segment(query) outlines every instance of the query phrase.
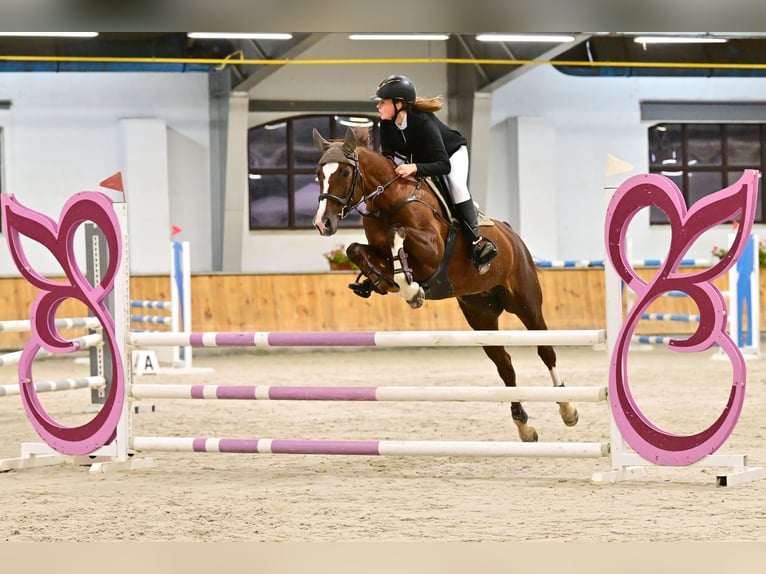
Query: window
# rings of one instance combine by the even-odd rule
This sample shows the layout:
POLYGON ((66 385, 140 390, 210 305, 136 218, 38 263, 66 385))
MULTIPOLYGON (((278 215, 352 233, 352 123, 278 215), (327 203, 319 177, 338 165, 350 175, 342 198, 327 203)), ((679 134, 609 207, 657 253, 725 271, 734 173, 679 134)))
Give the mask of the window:
MULTIPOLYGON (((649 127, 649 160, 650 172, 662 174, 672 180, 682 192, 688 207, 700 199, 737 181, 745 169, 755 169, 763 173, 766 166, 766 124, 747 123, 737 124, 719 124, 707 123, 672 124, 664 123, 649 127)), ((766 222, 761 189, 762 177, 759 182, 755 221, 759 223, 766 222)), ((650 219, 651 224, 661 224, 669 222, 666 215, 659 209, 651 208, 650 219)))
MULTIPOLYGON (((313 129, 317 129, 325 139, 338 139, 343 137, 348 126, 366 126, 371 128, 371 146, 378 150, 378 116, 306 115, 279 120, 251 128, 248 133, 249 223, 249 230, 272 229, 305 229, 313 227, 312 220, 318 204, 319 186, 315 174, 321 154, 313 142, 313 129)), ((354 210, 345 221, 344 226, 361 226, 361 216, 354 210)))

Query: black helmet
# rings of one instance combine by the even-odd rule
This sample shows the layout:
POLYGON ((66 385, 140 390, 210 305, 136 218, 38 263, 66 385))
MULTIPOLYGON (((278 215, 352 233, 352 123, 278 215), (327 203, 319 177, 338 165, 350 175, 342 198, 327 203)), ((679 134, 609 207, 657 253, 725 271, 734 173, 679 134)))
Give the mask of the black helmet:
POLYGON ((408 77, 400 75, 390 75, 379 84, 375 95, 370 99, 375 100, 391 99, 409 102, 414 102, 416 98, 416 87, 408 77))

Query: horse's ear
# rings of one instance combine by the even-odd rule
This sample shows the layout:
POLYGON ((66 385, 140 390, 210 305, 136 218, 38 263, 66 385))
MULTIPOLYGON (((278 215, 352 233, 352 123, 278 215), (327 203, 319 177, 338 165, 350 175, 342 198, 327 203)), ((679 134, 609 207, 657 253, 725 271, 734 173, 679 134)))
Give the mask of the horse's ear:
POLYGON ((348 127, 346 132, 344 141, 343 146, 343 151, 345 155, 349 156, 353 155, 357 146, 357 141, 356 136, 352 128, 348 127))
POLYGON ((324 139, 317 130, 315 127, 313 130, 313 140, 316 146, 319 150, 323 152, 330 146, 330 142, 324 139))

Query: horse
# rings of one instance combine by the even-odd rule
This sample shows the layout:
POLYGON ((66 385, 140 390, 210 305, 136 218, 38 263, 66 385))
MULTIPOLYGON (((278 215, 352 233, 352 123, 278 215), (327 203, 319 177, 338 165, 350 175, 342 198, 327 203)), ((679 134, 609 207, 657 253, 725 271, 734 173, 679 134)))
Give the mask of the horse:
MULTIPOLYGON (((367 244, 351 243, 346 250, 348 257, 361 270, 357 280, 348 286, 359 296, 368 297, 374 292, 378 294, 397 293, 413 308, 421 307, 426 299, 456 298, 460 309, 472 330, 499 330, 499 316, 504 312, 515 314, 528 330, 548 330, 542 311, 543 297, 535 263, 526 245, 508 223, 492 219, 491 225, 482 227, 481 232, 495 243, 499 253, 483 275, 473 266, 468 245, 457 231, 459 224, 451 218, 448 205, 438 200, 438 193, 421 179, 397 177, 393 161, 369 148, 369 131, 349 127, 343 140, 328 141, 315 129, 313 133, 314 143, 322 154, 316 171, 320 189, 318 206, 313 222, 321 236, 333 236, 342 221, 353 209, 361 213, 367 244)), ((507 387, 516 387, 516 374, 510 356, 502 346, 484 346, 483 351, 495 365, 499 376, 507 387)), ((528 415, 520 402, 511 402, 511 414, 522 442, 538 441, 538 433, 528 422, 528 415)), ((538 355, 547 368, 554 386, 564 386, 557 372, 555 351, 552 346, 537 346, 538 355)), ((571 427, 578 422, 578 411, 570 402, 559 402, 559 413, 564 423, 571 427)))

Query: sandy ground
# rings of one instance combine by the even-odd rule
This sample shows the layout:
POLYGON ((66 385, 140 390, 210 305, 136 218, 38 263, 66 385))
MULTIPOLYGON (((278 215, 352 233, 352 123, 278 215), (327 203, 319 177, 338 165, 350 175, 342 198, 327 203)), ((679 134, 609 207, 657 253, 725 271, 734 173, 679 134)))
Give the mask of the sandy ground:
MULTIPOLYGON (((591 483, 592 473, 609 469, 608 459, 430 458, 153 453, 154 469, 99 475, 88 474, 87 467, 68 465, 0 473, 0 541, 218 541, 278 542, 487 541, 766 541, 766 480, 727 488, 715 486, 716 470, 707 468, 649 468, 643 478, 629 482, 602 485, 591 483)), ((265 438, 519 440, 506 403, 349 403, 155 400, 156 411, 137 414, 132 421, 137 435, 265 438)), ((197 353, 194 366, 214 368, 210 374, 144 376, 136 382, 313 385, 500 385, 493 366, 476 347, 445 349, 197 353)), ((732 381, 730 363, 711 359, 712 352, 690 355, 657 350, 631 352, 631 387, 644 414, 666 430, 686 434, 708 427, 722 410, 732 381)), ((747 400, 738 425, 722 453, 748 453, 751 466, 766 466, 766 359, 748 361, 747 400)), ((556 404, 528 403, 526 407, 542 441, 609 441, 606 403, 580 403, 580 424, 569 429, 560 421, 556 404)), ((559 348, 559 369, 568 385, 606 385, 607 363, 604 350, 559 348)), ((25 418, 19 397, 0 398, 0 458, 17 457, 20 442, 39 440, 25 418)), ((40 395, 50 414, 63 425, 81 424, 93 414, 82 414, 90 401, 90 390, 80 390, 40 395)), ((513 354, 521 385, 549 386, 548 374, 532 349, 516 349, 513 354)), ((44 360, 34 369, 37 380, 86 375, 87 368, 68 359, 44 360)), ((15 382, 15 367, 0 368, 0 385, 15 382)))

